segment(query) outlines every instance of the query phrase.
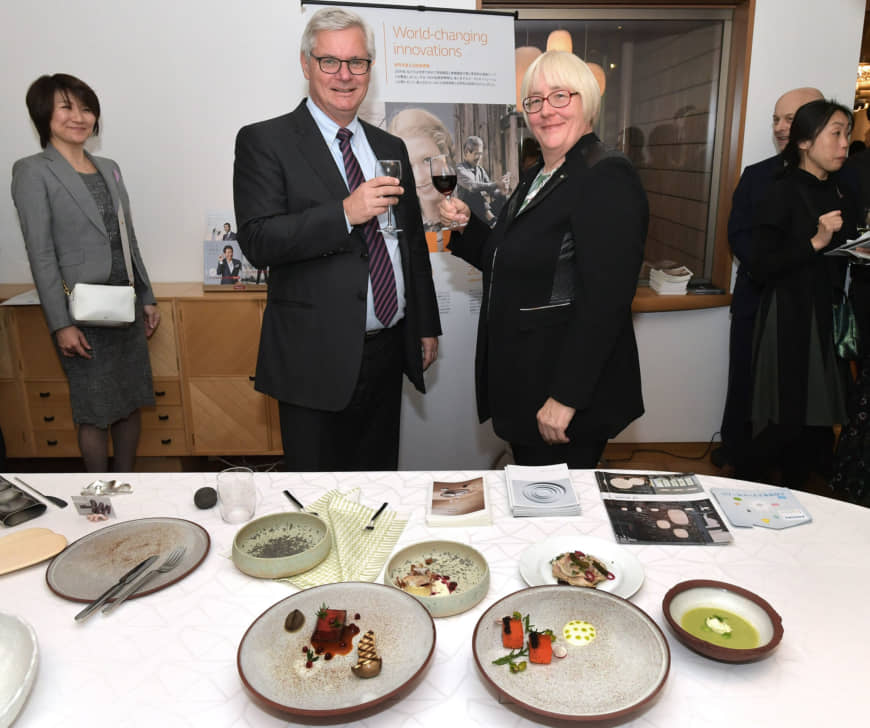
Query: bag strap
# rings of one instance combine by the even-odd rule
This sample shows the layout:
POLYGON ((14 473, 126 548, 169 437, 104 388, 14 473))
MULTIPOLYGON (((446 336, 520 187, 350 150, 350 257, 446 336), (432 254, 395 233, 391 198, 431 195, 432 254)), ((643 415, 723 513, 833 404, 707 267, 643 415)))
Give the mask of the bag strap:
MULTIPOLYGON (((123 208, 123 204, 119 204, 117 214, 125 266, 129 285, 135 288, 135 281, 130 249, 129 238, 126 225, 126 219, 123 208)), ((71 293, 71 290, 65 280, 61 279, 64 292, 68 297, 71 293)))

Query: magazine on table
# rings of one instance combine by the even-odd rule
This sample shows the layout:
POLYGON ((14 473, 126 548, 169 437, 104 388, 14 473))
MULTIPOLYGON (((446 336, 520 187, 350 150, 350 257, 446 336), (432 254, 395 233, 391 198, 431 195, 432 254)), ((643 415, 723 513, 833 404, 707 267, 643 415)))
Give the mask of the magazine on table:
POLYGON ((710 490, 732 525, 738 527, 751 527, 756 526, 774 529, 783 529, 811 522, 812 518, 808 511, 803 507, 792 491, 786 488, 772 487, 763 490, 723 488, 714 487, 710 490))
POLYGON ((434 481, 432 485, 432 495, 428 505, 426 521, 427 525, 441 527, 491 525, 492 520, 487 497, 485 480, 483 476, 458 482, 434 481))
POLYGON ((510 507, 513 517, 568 516, 580 515, 580 506, 571 482, 567 463, 547 466, 523 466, 510 464, 505 466, 505 477, 510 507))
POLYGON ((623 544, 696 544, 719 545, 730 543, 733 539, 724 520, 706 493, 697 477, 692 473, 670 474, 645 474, 596 471, 596 480, 617 541, 623 544))

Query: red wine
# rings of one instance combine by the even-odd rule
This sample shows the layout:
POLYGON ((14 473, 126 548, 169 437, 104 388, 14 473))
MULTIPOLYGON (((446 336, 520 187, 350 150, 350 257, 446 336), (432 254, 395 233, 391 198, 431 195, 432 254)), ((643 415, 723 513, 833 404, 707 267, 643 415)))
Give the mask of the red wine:
POLYGON ((456 186, 457 182, 457 178, 456 174, 451 174, 447 175, 431 175, 432 183, 436 190, 445 195, 452 193, 456 186))

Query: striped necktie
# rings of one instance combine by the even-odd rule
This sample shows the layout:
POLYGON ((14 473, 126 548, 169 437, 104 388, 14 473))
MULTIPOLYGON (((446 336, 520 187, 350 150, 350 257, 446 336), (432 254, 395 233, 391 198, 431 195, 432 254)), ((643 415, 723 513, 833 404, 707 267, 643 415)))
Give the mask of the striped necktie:
MULTIPOLYGON (((362 225, 362 231, 369 251, 369 265, 376 318, 387 327, 398 310, 395 278, 391 261, 382 235, 378 228, 378 217, 373 217, 362 225)), ((340 128, 337 134, 346 172, 349 190, 353 192, 365 179, 361 169, 350 145, 350 140, 353 132, 345 128, 340 128)))

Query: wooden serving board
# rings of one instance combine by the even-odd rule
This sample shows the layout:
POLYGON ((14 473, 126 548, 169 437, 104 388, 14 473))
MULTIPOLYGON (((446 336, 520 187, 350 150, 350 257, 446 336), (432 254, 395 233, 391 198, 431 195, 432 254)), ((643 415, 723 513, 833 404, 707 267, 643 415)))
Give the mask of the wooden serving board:
POLYGON ((67 538, 46 528, 29 528, 0 538, 0 575, 14 571, 43 561, 56 555, 67 546, 67 538))

